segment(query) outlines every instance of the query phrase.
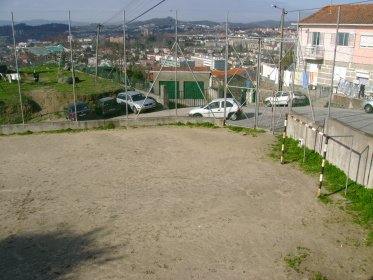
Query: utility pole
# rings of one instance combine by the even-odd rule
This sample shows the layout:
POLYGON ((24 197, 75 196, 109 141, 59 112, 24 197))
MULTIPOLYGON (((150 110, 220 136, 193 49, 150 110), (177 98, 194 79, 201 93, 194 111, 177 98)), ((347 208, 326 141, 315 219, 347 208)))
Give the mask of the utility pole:
POLYGON ((96 43, 96 66, 95 77, 95 81, 97 81, 98 71, 98 53, 99 37, 99 33, 102 26, 103 28, 103 25, 99 24, 97 26, 96 43))
POLYGON ((282 91, 282 83, 283 85, 282 78, 282 66, 283 50, 283 46, 284 28, 284 16, 286 13, 284 8, 282 8, 281 11, 281 16, 280 33, 281 31, 280 40, 280 46, 279 57, 279 61, 278 80, 278 91, 282 91))

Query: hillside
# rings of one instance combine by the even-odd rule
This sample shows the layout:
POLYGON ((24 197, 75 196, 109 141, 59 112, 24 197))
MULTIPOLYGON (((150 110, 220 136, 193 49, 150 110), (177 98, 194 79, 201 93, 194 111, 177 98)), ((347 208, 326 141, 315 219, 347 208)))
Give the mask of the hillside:
MULTIPOLYGON (((53 65, 24 68, 20 69, 21 81, 21 90, 23 103, 24 107, 25 119, 29 120, 40 115, 55 115, 59 118, 64 106, 73 102, 73 89, 71 84, 61 82, 61 77, 66 79, 72 76, 70 71, 59 70, 57 66, 53 65), (35 70, 40 73, 40 81, 35 84, 32 73, 35 70)), ((111 96, 120 91, 123 87, 118 82, 111 80, 100 78, 96 81, 94 76, 81 72, 76 71, 77 82, 75 88, 76 95, 78 100, 87 102, 93 106, 95 100, 104 96, 111 96)), ((16 81, 9 83, 8 81, 0 80, 0 124, 13 123, 17 123, 21 121, 20 104, 19 100, 18 85, 16 81)))

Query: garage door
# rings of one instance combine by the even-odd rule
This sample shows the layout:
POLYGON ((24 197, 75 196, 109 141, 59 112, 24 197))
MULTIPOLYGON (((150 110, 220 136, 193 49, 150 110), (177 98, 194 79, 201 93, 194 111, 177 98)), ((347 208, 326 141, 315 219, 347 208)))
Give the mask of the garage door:
POLYGON ((202 92, 204 92, 204 82, 202 81, 198 81, 198 85, 196 81, 185 81, 184 84, 184 99, 204 99, 202 92))

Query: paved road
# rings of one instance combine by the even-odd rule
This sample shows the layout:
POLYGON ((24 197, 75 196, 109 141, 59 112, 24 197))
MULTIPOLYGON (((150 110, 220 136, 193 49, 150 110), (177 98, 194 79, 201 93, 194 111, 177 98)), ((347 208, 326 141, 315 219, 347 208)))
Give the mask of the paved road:
MULTIPOLYGON (((331 117, 332 117, 350 126, 365 132, 369 134, 373 135, 373 114, 368 114, 361 110, 335 108, 331 108, 331 117)), ((285 115, 288 111, 288 107, 278 107, 274 108, 272 113, 272 108, 266 107, 260 107, 258 119, 258 128, 260 128, 277 131, 281 131, 281 127, 283 126, 285 115)), ((155 111, 141 113, 138 118, 170 116, 187 116, 191 108, 186 108, 167 110, 160 108, 155 111)), ((226 122, 231 125, 247 127, 254 127, 254 117, 255 109, 254 105, 251 105, 243 107, 244 115, 239 120, 233 121, 226 122)), ((322 125, 328 114, 328 108, 316 107, 314 110, 314 120, 322 125)), ((293 107, 294 112, 305 117, 310 120, 313 120, 312 112, 310 106, 306 106, 302 107, 293 107)), ((131 118, 136 117, 131 113, 128 117, 131 118)), ((122 116, 118 118, 124 118, 127 116, 122 116)))

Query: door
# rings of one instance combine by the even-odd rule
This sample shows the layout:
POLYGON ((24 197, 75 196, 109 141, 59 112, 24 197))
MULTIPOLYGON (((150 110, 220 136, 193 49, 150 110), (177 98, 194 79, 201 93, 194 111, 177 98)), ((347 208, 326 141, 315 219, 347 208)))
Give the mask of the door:
POLYGON ((176 95, 178 99, 179 97, 180 99, 180 94, 179 83, 177 80, 176 85, 177 88, 175 93, 175 81, 160 81, 159 83, 159 87, 160 86, 164 85, 165 87, 165 91, 169 100, 174 100, 175 98, 176 95))
POLYGON ((224 107, 222 107, 223 103, 220 101, 213 101, 204 107, 203 114, 203 116, 208 117, 223 118, 224 114, 224 107))
POLYGON ((194 82, 196 81, 185 81, 184 84, 184 99, 204 99, 203 93, 204 91, 204 82, 202 81, 194 82))

